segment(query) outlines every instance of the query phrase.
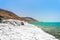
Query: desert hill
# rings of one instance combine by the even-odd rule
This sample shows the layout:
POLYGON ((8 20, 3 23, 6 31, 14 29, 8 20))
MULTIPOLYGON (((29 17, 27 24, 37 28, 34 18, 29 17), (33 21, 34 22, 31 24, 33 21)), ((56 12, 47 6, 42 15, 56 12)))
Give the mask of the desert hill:
POLYGON ((31 22, 38 22, 38 21, 30 17, 22 17, 23 19, 28 20, 31 22))
POLYGON ((28 22, 35 22, 38 21, 34 19, 29 17, 20 17, 15 14, 12 12, 7 10, 1 9, 0 10, 0 16, 4 17, 4 19, 15 19, 28 22))

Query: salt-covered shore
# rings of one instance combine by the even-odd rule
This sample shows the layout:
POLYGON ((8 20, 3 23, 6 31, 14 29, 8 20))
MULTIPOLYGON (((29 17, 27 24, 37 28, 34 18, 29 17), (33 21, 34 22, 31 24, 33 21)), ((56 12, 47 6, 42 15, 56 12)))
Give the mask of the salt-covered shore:
POLYGON ((0 23, 0 40, 59 40, 57 39, 53 36, 45 32, 41 29, 31 24, 29 24, 26 22, 24 22, 24 25, 21 25, 21 21, 17 20, 13 20, 9 19, 11 20, 5 20, 5 23, 0 23))

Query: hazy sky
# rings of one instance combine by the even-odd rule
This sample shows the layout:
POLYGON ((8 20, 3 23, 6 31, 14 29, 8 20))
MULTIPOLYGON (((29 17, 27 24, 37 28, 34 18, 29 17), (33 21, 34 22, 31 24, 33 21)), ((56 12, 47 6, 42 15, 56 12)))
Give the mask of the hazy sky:
POLYGON ((40 21, 56 21, 54 22, 59 21, 60 23, 60 0, 0 0, 0 8, 5 9, 11 11, 20 16, 25 16, 23 17, 29 16, 27 17, 32 17, 40 21))

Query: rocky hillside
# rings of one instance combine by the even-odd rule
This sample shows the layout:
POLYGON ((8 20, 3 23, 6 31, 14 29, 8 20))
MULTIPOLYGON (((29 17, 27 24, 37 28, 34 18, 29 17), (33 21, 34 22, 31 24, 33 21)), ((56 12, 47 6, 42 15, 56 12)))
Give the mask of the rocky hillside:
POLYGON ((28 22, 35 22, 38 21, 34 19, 29 17, 20 17, 15 14, 12 12, 6 10, 0 9, 0 16, 4 17, 6 19, 15 19, 28 22))

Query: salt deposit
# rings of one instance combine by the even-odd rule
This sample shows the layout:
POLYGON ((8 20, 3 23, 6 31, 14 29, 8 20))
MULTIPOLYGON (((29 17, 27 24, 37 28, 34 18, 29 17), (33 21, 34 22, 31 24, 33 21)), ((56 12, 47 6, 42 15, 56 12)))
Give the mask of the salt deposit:
POLYGON ((26 22, 24 22, 24 26, 23 24, 22 26, 20 22, 22 21, 17 20, 13 20, 9 19, 11 20, 5 20, 5 23, 0 23, 0 40, 59 40, 57 39, 53 36, 45 32, 41 29, 31 24, 29 24, 26 22))

